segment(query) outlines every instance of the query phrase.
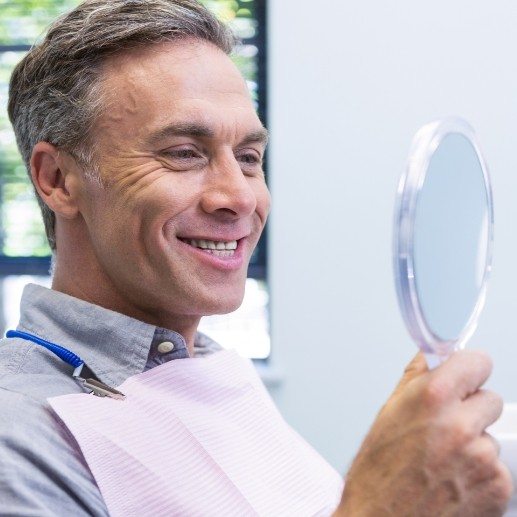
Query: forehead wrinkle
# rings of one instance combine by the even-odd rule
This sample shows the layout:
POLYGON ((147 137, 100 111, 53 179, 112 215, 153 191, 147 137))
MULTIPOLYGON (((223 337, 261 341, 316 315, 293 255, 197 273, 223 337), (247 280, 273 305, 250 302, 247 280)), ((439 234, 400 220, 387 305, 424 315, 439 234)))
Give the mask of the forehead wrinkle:
MULTIPOLYGON (((103 71, 103 81, 108 93, 109 102, 106 111, 97 119, 94 130, 100 133, 100 147, 113 149, 116 144, 129 145, 134 151, 146 149, 149 133, 157 121, 168 122, 165 117, 172 115, 179 123, 183 120, 189 124, 171 124, 178 127, 158 129, 162 133, 152 138, 152 142, 177 134, 201 139, 215 138, 224 133, 226 141, 232 132, 232 141, 237 141, 245 131, 244 123, 250 128, 260 127, 260 121, 243 120, 240 113, 231 123, 232 127, 220 128, 212 125, 214 121, 208 114, 215 106, 225 111, 238 109, 247 112, 246 117, 255 111, 244 79, 240 73, 224 75, 224 80, 217 76, 217 81, 208 71, 203 61, 224 60, 220 63, 230 71, 236 70, 230 59, 215 49, 197 42, 194 46, 165 44, 122 54, 106 61, 103 71), (199 58, 200 66, 186 72, 184 64, 190 62, 196 63, 199 58), (161 91, 166 87, 166 97, 161 91), (170 61, 171 54, 175 60, 170 61)), ((242 136, 244 143, 266 143, 266 138, 259 134, 242 136)))

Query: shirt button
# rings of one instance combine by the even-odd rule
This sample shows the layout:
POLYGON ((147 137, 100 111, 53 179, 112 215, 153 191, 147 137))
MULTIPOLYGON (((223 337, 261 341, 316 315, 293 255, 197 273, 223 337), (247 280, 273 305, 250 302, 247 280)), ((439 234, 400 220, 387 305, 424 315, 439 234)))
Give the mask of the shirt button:
POLYGON ((158 352, 162 354, 168 353, 172 351, 174 349, 174 345, 173 343, 169 341, 165 341, 165 342, 160 343, 157 348, 158 352))

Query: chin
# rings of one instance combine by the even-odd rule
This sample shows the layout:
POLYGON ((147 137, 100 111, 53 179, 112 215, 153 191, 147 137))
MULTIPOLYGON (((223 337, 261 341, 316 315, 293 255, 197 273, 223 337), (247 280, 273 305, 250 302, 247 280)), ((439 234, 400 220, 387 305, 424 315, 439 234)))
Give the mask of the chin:
POLYGON ((221 297, 221 296, 216 299, 206 300, 202 311, 204 316, 217 315, 227 314, 232 312, 236 310, 241 306, 244 296, 244 289, 242 292, 237 295, 221 297))

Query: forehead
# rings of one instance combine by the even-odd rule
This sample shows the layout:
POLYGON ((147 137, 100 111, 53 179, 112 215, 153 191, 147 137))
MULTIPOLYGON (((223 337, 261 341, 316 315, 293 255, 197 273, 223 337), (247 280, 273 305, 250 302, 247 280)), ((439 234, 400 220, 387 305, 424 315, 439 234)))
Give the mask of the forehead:
POLYGON ((236 130, 246 131, 260 123, 257 116, 245 82, 230 58, 213 44, 197 40, 188 39, 177 42, 167 42, 140 49, 136 49, 111 57, 105 62, 103 70, 103 87, 106 97, 106 109, 96 125, 99 131, 108 131, 116 126, 118 133, 133 137, 154 130, 179 119, 199 121, 216 129, 232 126, 236 130))

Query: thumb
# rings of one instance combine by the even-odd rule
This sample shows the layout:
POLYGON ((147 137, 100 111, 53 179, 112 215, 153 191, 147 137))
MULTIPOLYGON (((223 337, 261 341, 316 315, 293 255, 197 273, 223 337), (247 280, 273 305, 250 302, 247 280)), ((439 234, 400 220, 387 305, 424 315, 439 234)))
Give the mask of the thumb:
POLYGON ((411 361, 406 367, 404 371, 403 375, 396 388, 394 393, 402 391, 412 380, 420 376, 428 371, 428 367, 423 353, 419 352, 411 361))

